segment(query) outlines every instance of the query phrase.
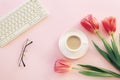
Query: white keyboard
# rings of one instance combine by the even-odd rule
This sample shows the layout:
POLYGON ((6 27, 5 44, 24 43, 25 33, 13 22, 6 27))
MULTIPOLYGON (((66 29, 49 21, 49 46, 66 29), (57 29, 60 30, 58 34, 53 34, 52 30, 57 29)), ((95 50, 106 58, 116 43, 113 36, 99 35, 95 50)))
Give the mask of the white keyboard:
POLYGON ((5 18, 0 19, 0 45, 1 47, 6 45, 8 43, 14 39, 22 33, 24 32, 29 28, 38 22, 42 19, 46 17, 48 15, 47 13, 41 6, 37 0, 30 0, 26 2, 20 7, 16 10, 4 17, 5 18))

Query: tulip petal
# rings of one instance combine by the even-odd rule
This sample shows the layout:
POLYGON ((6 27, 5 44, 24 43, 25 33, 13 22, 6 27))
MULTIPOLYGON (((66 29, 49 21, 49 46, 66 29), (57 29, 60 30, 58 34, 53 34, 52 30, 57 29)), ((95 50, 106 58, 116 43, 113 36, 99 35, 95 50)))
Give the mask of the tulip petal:
POLYGON ((69 61, 62 59, 58 59, 55 63, 54 67, 54 71, 60 73, 64 73, 69 71, 71 67, 71 63, 70 65, 69 61))
POLYGON ((110 27, 109 21, 105 19, 102 23, 103 23, 104 29, 105 29, 108 34, 110 30, 109 25, 110 27))
POLYGON ((86 19, 82 19, 81 21, 81 25, 85 27, 84 28, 93 33, 94 31, 91 25, 86 19))
POLYGON ((111 31, 115 32, 116 30, 116 19, 114 17, 111 22, 111 31))
POLYGON ((116 31, 116 18, 111 16, 107 18, 105 18, 102 22, 103 26, 107 33, 110 34, 116 31))
POLYGON ((99 29, 99 25, 97 19, 91 15, 88 16, 89 21, 93 27, 95 29, 99 29))
POLYGON ((94 18, 91 14, 87 16, 81 20, 81 24, 84 28, 90 32, 94 33, 98 28, 99 30, 99 26, 98 22, 95 17, 94 18))

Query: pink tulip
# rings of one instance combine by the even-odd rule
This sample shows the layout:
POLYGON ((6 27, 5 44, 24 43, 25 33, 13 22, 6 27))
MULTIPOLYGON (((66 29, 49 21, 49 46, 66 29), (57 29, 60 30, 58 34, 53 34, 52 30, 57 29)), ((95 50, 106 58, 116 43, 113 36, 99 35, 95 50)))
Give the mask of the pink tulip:
POLYGON ((81 23, 82 26, 89 31, 93 33, 97 31, 99 28, 99 24, 96 18, 95 17, 94 18, 91 14, 82 19, 80 23, 81 23))
POLYGON ((69 61, 62 59, 58 59, 55 63, 54 67, 54 71, 58 73, 63 73, 67 72, 71 69, 71 65, 69 61))
POLYGON ((107 33, 110 34, 114 33, 116 30, 116 18, 111 16, 107 18, 105 18, 102 22, 103 26, 107 33))

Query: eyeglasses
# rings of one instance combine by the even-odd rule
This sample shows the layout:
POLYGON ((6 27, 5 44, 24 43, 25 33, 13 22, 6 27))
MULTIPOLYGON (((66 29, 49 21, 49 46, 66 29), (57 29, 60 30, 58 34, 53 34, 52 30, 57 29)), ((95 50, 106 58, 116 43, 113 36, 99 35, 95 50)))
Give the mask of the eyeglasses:
POLYGON ((22 64, 25 68, 26 65, 24 61, 25 52, 27 47, 34 42, 32 41, 31 41, 28 39, 27 38, 23 45, 19 59, 19 62, 18 66, 20 67, 22 64))

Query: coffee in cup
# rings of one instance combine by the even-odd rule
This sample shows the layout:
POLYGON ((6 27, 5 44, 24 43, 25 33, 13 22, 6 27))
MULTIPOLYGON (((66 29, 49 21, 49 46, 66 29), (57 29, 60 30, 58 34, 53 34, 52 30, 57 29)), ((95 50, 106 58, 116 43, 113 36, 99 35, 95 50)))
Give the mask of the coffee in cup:
POLYGON ((80 38, 78 36, 74 35, 70 36, 69 36, 66 41, 66 45, 69 50, 74 51, 78 50, 81 44, 80 38))

